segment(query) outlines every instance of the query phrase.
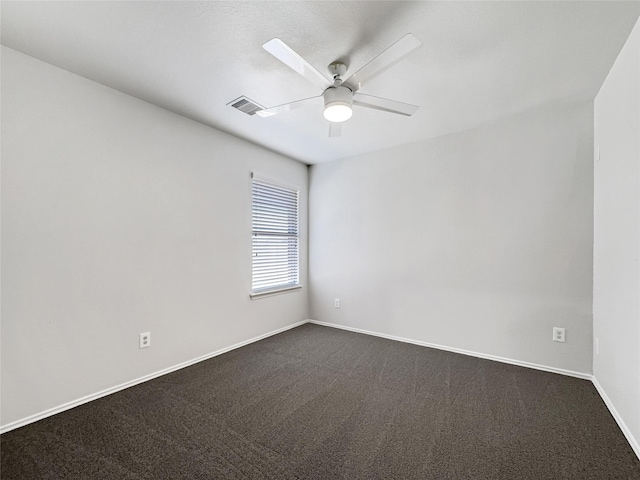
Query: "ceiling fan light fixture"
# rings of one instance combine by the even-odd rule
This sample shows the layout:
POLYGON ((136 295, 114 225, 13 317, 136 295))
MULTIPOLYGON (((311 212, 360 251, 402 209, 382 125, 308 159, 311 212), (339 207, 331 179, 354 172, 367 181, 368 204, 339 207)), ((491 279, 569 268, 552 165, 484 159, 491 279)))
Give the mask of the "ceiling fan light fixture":
POLYGON ((327 88, 324 93, 324 101, 325 105, 323 114, 325 119, 331 122, 339 123, 350 119, 353 113, 352 109, 353 95, 352 91, 346 87, 340 86, 327 88))
POLYGON ((343 122, 351 118, 353 112, 351 106, 347 103, 337 101, 329 104, 325 106, 324 113, 324 118, 329 121, 338 123, 343 122))

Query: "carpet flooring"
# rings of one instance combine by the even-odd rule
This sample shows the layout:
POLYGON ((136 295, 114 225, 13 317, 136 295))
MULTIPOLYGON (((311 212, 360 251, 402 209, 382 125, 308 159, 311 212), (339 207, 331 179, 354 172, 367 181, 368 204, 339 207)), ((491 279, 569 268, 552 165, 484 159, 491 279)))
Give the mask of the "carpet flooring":
POLYGON ((311 324, 305 325, 67 411, 1 435, 1 480, 56 479, 429 479, 600 479, 640 479, 640 463, 591 383, 587 381, 311 324))

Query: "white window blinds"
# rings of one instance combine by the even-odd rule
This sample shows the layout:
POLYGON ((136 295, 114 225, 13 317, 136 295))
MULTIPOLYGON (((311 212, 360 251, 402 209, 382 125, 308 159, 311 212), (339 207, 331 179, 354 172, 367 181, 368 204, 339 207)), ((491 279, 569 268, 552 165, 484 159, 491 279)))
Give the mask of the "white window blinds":
POLYGON ((252 182, 252 251, 253 255, 252 268, 252 294, 265 293, 297 287, 299 283, 298 275, 299 265, 298 216, 298 190, 274 185, 262 180, 254 178, 252 182))

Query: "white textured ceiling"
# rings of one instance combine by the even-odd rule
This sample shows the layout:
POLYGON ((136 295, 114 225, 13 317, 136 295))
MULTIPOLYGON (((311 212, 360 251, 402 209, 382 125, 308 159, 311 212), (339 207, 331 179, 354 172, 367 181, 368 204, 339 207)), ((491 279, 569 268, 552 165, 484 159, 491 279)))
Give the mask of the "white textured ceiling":
POLYGON ((137 1, 25 2, 1 1, 2 44, 118 90, 307 163, 319 163, 463 130, 528 108, 548 103, 593 99, 640 13, 640 2, 589 1, 479 2, 275 1, 245 2, 137 1), (320 94, 316 88, 261 48, 263 43, 278 36, 324 74, 329 63, 339 59, 350 65, 351 73, 407 33, 413 33, 424 45, 391 69, 368 83, 361 92, 421 106, 412 118, 356 107, 353 118, 344 124, 342 138, 328 138, 328 123, 322 118, 321 107, 296 110, 268 118, 246 115, 226 105, 242 94, 267 107, 320 94))

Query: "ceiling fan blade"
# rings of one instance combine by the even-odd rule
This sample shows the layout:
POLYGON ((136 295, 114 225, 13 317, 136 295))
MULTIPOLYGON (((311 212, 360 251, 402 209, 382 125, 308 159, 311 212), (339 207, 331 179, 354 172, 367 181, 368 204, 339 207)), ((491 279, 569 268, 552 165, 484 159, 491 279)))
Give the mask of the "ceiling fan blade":
POLYGON ((423 44, 413 35, 409 33, 403 37, 380 54, 374 58, 347 79, 343 84, 348 87, 354 92, 360 89, 364 84, 382 73, 397 63, 413 51, 423 44))
POLYGON ((281 105, 257 111, 256 114, 264 118, 268 117, 292 110, 310 105, 318 102, 323 98, 321 94, 320 96, 312 97, 281 105))
POLYGON ((342 123, 330 122, 329 129, 329 137, 331 138, 336 137, 340 137, 342 133, 342 123))
POLYGON ((407 116, 411 116, 418 110, 419 106, 404 103, 392 100, 359 93, 355 93, 353 99, 353 104, 355 105, 374 109, 407 116))
POLYGON ((333 84, 329 80, 280 39, 275 38, 263 44, 263 48, 285 64, 301 75, 322 90, 333 84))

